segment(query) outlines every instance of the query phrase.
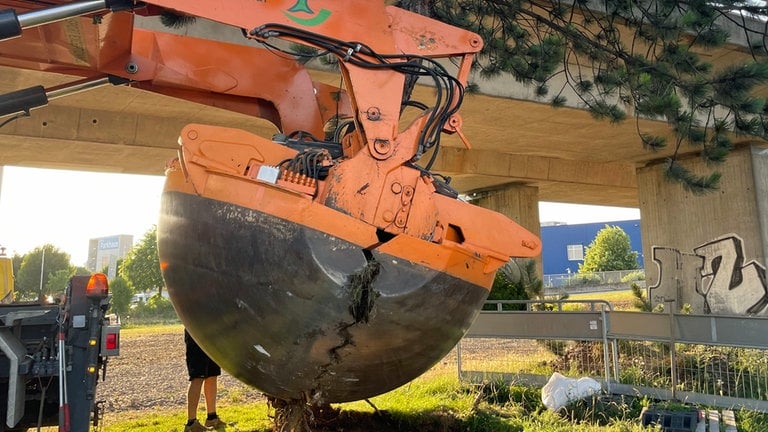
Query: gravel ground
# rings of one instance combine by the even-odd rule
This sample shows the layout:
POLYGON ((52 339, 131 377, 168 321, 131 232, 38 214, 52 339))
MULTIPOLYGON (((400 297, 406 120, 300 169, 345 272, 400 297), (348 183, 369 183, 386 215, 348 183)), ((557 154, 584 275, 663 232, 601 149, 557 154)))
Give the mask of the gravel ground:
MULTIPOLYGON (((186 406, 186 394, 188 381, 186 369, 182 327, 178 326, 169 326, 158 331, 147 333, 132 331, 123 331, 121 338, 120 355, 109 360, 106 373, 106 379, 100 382, 97 389, 98 399, 104 401, 105 414, 159 409, 168 410, 176 409, 184 410, 186 406)), ((467 360, 486 360, 494 357, 501 353, 518 353, 523 349, 518 340, 493 340, 492 349, 480 340, 468 339, 462 343, 463 357, 467 360)), ((219 399, 221 403, 242 403, 266 401, 262 393, 242 383, 225 372, 219 379, 219 399)), ((435 367, 454 368, 456 358, 455 349, 435 367)))
MULTIPOLYGON (((97 391, 98 399, 104 401, 105 415, 111 417, 119 413, 159 409, 170 410, 177 408, 183 412, 186 408, 186 395, 188 383, 183 338, 183 330, 178 326, 169 326, 166 331, 149 334, 135 334, 124 331, 121 337, 120 355, 109 360, 105 380, 99 383, 97 391)), ((262 394, 223 372, 219 380, 219 402, 224 403, 235 400, 239 403, 256 402, 264 400, 262 394)))

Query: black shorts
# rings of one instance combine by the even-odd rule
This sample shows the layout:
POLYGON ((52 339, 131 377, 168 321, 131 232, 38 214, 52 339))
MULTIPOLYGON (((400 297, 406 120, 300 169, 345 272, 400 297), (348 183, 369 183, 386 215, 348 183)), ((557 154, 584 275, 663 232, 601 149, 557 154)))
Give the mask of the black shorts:
POLYGON ((221 370, 218 364, 208 357, 206 353, 199 347, 186 330, 185 329, 184 335, 186 350, 186 363, 190 381, 196 378, 206 378, 221 375, 221 370))

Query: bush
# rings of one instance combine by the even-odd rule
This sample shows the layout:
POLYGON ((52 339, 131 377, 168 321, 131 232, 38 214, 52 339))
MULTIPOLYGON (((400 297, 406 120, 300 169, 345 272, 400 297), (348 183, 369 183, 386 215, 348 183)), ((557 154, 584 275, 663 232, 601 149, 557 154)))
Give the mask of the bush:
POLYGON ((592 273, 579 273, 570 277, 568 285, 596 285, 601 284, 602 280, 600 275, 592 273))
POLYGON ((131 297, 133 296, 133 291, 125 280, 125 279, 118 277, 109 282, 109 289, 112 296, 111 303, 111 310, 115 313, 121 316, 126 315, 130 310, 131 297))
POLYGON ((146 324, 153 323, 158 323, 179 322, 179 319, 173 306, 170 300, 158 294, 149 298, 146 303, 140 303, 133 308, 127 317, 131 322, 139 321, 146 324))
POLYGON ((641 270, 629 273, 620 279, 622 283, 626 283, 638 281, 644 281, 645 279, 645 272, 641 270))
MULTIPOLYGON (((487 300, 489 301, 496 300, 528 300, 529 298, 524 285, 521 283, 512 283, 503 272, 497 272, 491 291, 487 300)), ((520 311, 526 309, 525 304, 502 304, 502 310, 507 311, 516 310, 520 311)), ((482 310, 496 310, 496 305, 484 305, 482 310)))

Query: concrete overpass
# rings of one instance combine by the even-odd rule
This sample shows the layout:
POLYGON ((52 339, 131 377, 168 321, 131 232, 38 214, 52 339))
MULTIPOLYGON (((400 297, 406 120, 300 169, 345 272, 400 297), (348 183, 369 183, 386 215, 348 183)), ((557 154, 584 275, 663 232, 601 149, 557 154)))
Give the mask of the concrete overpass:
MULTIPOLYGON (((640 147, 634 122, 614 126, 595 121, 584 111, 569 108, 555 109, 541 103, 483 95, 468 95, 463 105, 464 131, 472 143, 472 150, 468 150, 454 137, 445 138, 436 171, 454 176, 454 186, 464 192, 487 189, 510 183, 526 184, 539 188, 541 200, 638 207, 635 169, 646 164, 650 156, 640 147)), ((0 131, 0 158, 8 165, 109 171, 142 174, 161 174, 165 160, 174 156, 181 127, 189 123, 204 123, 237 127, 270 136, 275 130, 272 125, 247 116, 125 87, 106 87, 53 101, 49 106, 33 111, 33 116, 11 122, 0 131)), ((41 83, 60 84, 60 78, 16 69, 0 68, 0 93, 41 83)), ((663 130, 666 125, 651 125, 657 130, 663 130)), ((320 78, 331 75, 317 72, 320 78)), ((420 92, 432 91, 423 87, 420 92)))
MULTIPOLYGON (((538 232, 538 201, 640 207, 643 223, 644 251, 649 268, 649 284, 653 284, 652 245, 666 245, 686 252, 722 234, 733 233, 750 240, 743 253, 765 265, 768 254, 768 204, 764 201, 768 187, 768 157, 762 143, 742 140, 728 163, 721 168, 725 178, 720 192, 702 197, 693 197, 674 184, 665 181, 659 165, 673 149, 650 153, 641 147, 637 129, 656 134, 670 135, 666 123, 633 119, 617 125, 593 119, 586 111, 571 107, 557 109, 531 99, 531 90, 515 85, 511 79, 489 81, 478 80, 482 93, 467 95, 461 111, 464 121, 463 131, 474 147, 469 151, 454 137, 446 138, 434 170, 453 177, 453 187, 478 198, 478 202, 508 214, 533 231, 538 232)), ((161 175, 165 161, 175 156, 179 129, 191 122, 237 127, 267 136, 276 131, 272 125, 247 116, 125 87, 105 87, 57 100, 0 129, 0 161, 5 165, 161 175)), ((72 77, 0 67, 0 94, 40 84, 48 87, 72 81, 72 77)), ((230 29, 199 19, 185 34, 239 43, 244 41, 239 29, 230 29)), ((708 53, 714 63, 728 63, 747 55, 737 45, 708 53)), ((315 70, 314 78, 338 86, 337 75, 315 70)), ((684 163, 697 172, 706 168, 694 157, 684 163)), ((140 27, 162 29, 156 21, 141 19, 140 27)), ((417 91, 428 94, 432 89, 418 86, 417 91)))

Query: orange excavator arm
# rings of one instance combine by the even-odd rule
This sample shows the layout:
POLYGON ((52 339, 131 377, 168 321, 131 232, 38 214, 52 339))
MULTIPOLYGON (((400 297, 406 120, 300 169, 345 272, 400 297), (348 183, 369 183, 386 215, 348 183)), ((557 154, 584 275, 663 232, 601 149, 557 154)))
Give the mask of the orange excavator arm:
MULTIPOLYGON (((17 0, 3 0, 0 5, 13 8, 0 11, 0 40, 20 38, 0 45, 0 64, 90 77, 105 74, 129 80, 136 86, 204 103, 216 104, 215 99, 227 100, 228 96, 255 97, 264 90, 273 89, 300 99, 313 95, 303 86, 293 87, 292 79, 301 67, 291 75, 279 69, 293 62, 274 56, 265 60, 266 51, 259 49, 249 49, 226 43, 175 38, 161 33, 133 29, 134 14, 151 15, 171 11, 187 16, 202 17, 241 29, 248 37, 264 42, 279 39, 300 43, 342 56, 341 66, 355 110, 366 115, 358 116, 368 147, 374 151, 374 141, 391 140, 399 120, 403 74, 380 66, 418 57, 434 58, 461 57, 461 63, 456 84, 464 85, 470 69, 473 54, 482 47, 482 40, 476 35, 379 2, 367 2, 363 8, 356 0, 325 1, 314 11, 306 1, 260 2, 245 0, 228 0, 224 8, 218 0, 188 2, 163 0, 135 3, 119 0, 92 0, 80 2, 62 2, 43 9, 32 9, 40 3, 17 0), (170 87, 213 93, 207 99, 166 90, 170 87), (268 68, 281 78, 263 76, 268 68), (380 54, 398 53, 399 57, 379 58, 380 54), (366 34, 365 43, 355 41, 359 34, 366 34), (256 70, 253 65, 270 65, 256 70)), ((309 124, 314 118, 302 112, 296 114, 309 124)), ((450 104, 458 104, 460 95, 454 95, 450 104)), ((296 113, 295 107, 286 107, 283 111, 296 113)), ((266 100, 275 100, 273 95, 266 95, 266 100)), ((461 123, 455 119, 448 126, 461 123)), ((229 107, 236 103, 223 103, 229 107)))
MULTIPOLYGON (((134 12, 121 10, 113 13, 102 10, 103 15, 70 18, 22 30, 19 37, 0 43, 0 65, 79 76, 86 79, 53 89, 53 96, 66 95, 68 90, 80 91, 81 87, 108 83, 129 84, 134 87, 266 119, 282 130, 306 130, 312 133, 322 133, 323 125, 334 112, 349 112, 347 97, 338 97, 339 90, 313 81, 306 70, 294 61, 274 55, 263 49, 134 28, 134 12), (254 65, 270 65, 255 72, 254 65), (276 85, 263 85, 267 81, 276 85)), ((11 8, 0 13, 0 24, 24 23, 24 17, 30 14, 47 16, 44 12, 67 6, 72 10, 75 4, 66 4, 48 9, 17 14, 11 8)), ((9 105, 4 111, 28 110, 35 107, 9 105)), ((8 39, 18 31, 8 30, 0 31, 8 39)), ((37 90, 37 104, 43 104, 46 100, 37 90)))

